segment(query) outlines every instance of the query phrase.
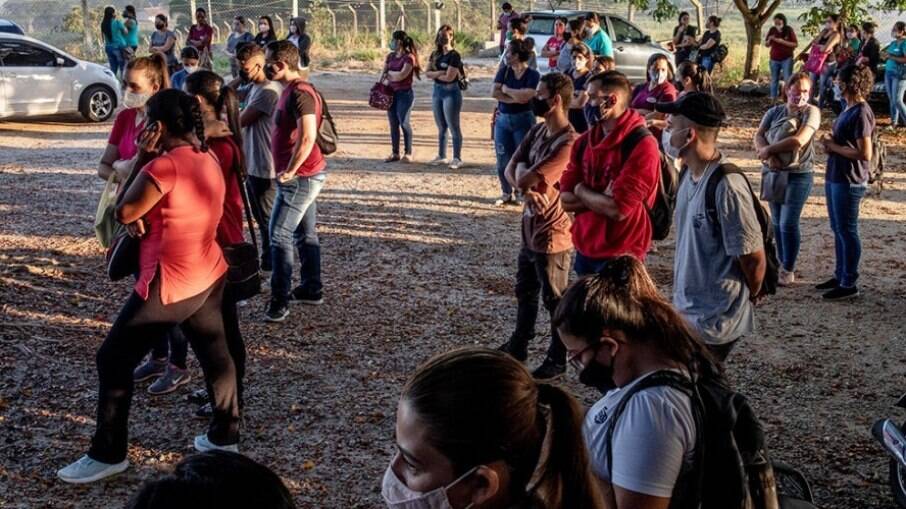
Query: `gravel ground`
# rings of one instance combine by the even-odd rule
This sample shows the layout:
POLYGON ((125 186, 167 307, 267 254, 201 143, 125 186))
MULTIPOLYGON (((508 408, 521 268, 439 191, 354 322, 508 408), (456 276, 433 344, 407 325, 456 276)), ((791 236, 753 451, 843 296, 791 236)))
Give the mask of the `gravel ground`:
MULTIPOLYGON (((519 211, 492 207, 497 191, 489 132, 489 80, 477 73, 466 99, 463 121, 467 167, 457 171, 420 164, 382 164, 389 152, 385 116, 364 103, 374 77, 326 72, 312 78, 329 99, 343 138, 340 152, 330 160, 330 174, 318 207, 327 299, 323 307, 295 309, 283 325, 264 325, 260 320, 265 299, 258 297, 242 310, 242 324, 249 351, 247 402, 242 441, 243 452, 277 470, 295 495, 299 507, 380 508, 380 478, 392 452, 395 403, 401 386, 413 368, 435 353, 464 345, 497 345, 509 335, 516 313, 512 287, 519 241, 519 211)), ((87 125, 74 118, 0 123, 0 507, 119 507, 146 480, 156 478, 191 451, 191 438, 205 428, 182 397, 200 383, 200 369, 192 363, 196 383, 175 395, 153 398, 137 389, 131 417, 130 470, 106 483, 75 488, 57 481, 54 472, 86 451, 93 428, 97 381, 93 355, 129 290, 128 284, 108 282, 102 273, 103 252, 93 237, 92 220, 103 183, 94 174, 110 125, 87 125)), ((759 332, 739 345, 728 364, 731 378, 750 399, 767 426, 774 457, 802 468, 814 485, 820 505, 831 508, 880 508, 893 506, 886 484, 887 461, 867 432, 874 419, 895 413, 890 406, 900 394, 906 356, 903 321, 906 278, 902 219, 906 206, 903 141, 888 137, 893 163, 885 194, 862 205, 864 296, 854 303, 824 304, 809 286, 831 274, 833 251, 820 176, 804 213, 800 285, 782 292, 758 311, 759 332)), ((749 141, 766 102, 729 95, 724 99, 733 118, 722 136, 724 149, 744 169, 756 170, 749 141)), ((413 120, 417 161, 433 159, 436 141, 428 84, 419 83, 413 120)), ((669 292, 673 247, 666 241, 648 262, 657 281, 669 292)), ((532 350, 532 363, 540 362, 547 339, 541 333, 532 350)), ((594 397, 570 377, 565 382, 589 405, 594 397)))

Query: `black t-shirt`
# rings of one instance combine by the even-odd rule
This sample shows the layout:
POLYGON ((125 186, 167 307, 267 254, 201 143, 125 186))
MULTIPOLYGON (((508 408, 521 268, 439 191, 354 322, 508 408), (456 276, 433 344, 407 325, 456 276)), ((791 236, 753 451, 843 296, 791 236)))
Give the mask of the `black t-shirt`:
MULTIPOLYGON (((451 67, 459 69, 461 75, 464 74, 462 60, 460 55, 456 50, 452 50, 444 54, 435 51, 431 58, 434 62, 434 68, 438 71, 446 72, 451 67)), ((446 81, 439 79, 435 79, 435 83, 446 84, 457 81, 446 81)))
POLYGON ((859 54, 860 56, 864 56, 868 61, 867 66, 876 74, 877 74, 880 61, 880 47, 879 43, 875 37, 872 37, 864 43, 859 54))
POLYGON ((712 54, 717 48, 720 44, 721 40, 721 32, 718 30, 714 32, 705 31, 702 37, 701 46, 704 46, 706 42, 710 40, 714 40, 715 44, 710 48, 705 50, 705 49, 700 50, 699 54, 707 56, 712 54))
MULTIPOLYGON (((690 55, 693 48, 691 46, 677 49, 675 58, 677 63, 678 64, 689 60, 690 55)), ((689 25, 682 32, 682 36, 678 42, 679 43, 683 43, 686 37, 690 37, 694 39, 697 35, 697 27, 689 25)), ((674 38, 675 42, 680 35, 681 26, 679 24, 674 30, 674 38)))

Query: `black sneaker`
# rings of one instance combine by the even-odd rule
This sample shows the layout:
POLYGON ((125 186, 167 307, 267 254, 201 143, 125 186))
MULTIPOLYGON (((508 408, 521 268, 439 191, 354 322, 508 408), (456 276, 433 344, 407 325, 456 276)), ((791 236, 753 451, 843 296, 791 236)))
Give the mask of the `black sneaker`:
POLYGON ((200 406, 195 413, 195 417, 201 419, 210 419, 213 415, 212 405, 208 402, 200 406))
POLYGON ((553 360, 548 356, 539 367, 532 372, 533 377, 540 380, 547 380, 559 377, 566 372, 566 367, 565 363, 561 364, 553 360))
POLYGON ((272 272, 272 263, 270 258, 268 257, 262 259, 260 263, 260 267, 261 271, 266 272, 272 272))
POLYGON ((837 287, 823 295, 823 299, 827 301, 835 301, 851 299, 858 297, 860 293, 857 287, 846 288, 842 287, 837 287))
POLYGON ((275 323, 284 321, 290 312, 286 302, 275 299, 271 299, 269 306, 265 314, 265 321, 275 323))
POLYGON ((314 293, 304 292, 301 287, 296 287, 291 293, 289 299, 289 303, 299 303, 307 305, 323 305, 323 294, 320 292, 314 293))
POLYGON ((817 290, 832 290, 838 288, 839 284, 836 278, 832 278, 813 287, 817 290))
POLYGON ((525 362, 528 356, 527 349, 522 349, 518 350, 513 347, 512 346, 510 341, 508 341, 498 347, 498 350, 506 353, 510 355, 521 362, 525 362))
POLYGON ((194 391, 186 396, 186 400, 190 403, 198 405, 202 405, 210 401, 207 392, 207 390, 203 388, 194 391))

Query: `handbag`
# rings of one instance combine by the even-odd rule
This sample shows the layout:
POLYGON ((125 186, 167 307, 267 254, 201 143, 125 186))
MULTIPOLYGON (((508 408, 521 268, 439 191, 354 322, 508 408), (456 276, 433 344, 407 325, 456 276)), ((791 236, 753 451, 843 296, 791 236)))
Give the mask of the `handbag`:
MULTIPOLYGON (((140 239, 130 236, 125 226, 118 224, 116 233, 106 254, 107 270, 108 277, 113 281, 117 281, 125 277, 139 272, 140 239)), ((120 189, 120 193, 117 197, 114 207, 120 203, 141 169, 149 160, 150 155, 140 151, 138 159, 133 166, 127 179, 120 189)), ((149 226, 146 224, 146 232, 149 226)))
POLYGON ((828 55, 817 45, 812 45, 809 55, 804 67, 806 71, 816 74, 820 74, 823 72, 828 55))
POLYGON ((94 225, 96 236, 102 246, 106 249, 110 247, 120 225, 117 222, 114 215, 117 195, 117 185, 115 181, 116 176, 114 171, 108 178, 98 203, 94 225))
POLYGON ((763 173, 762 177, 760 198, 764 201, 775 203, 784 203, 785 199, 786 189, 788 184, 789 172, 782 170, 770 170, 763 173))
POLYGON ((252 242, 240 242, 224 247, 223 251, 228 267, 226 280, 225 297, 232 302, 247 300, 261 292, 261 280, 259 268, 259 253, 254 229, 251 216, 248 197, 244 183, 244 171, 238 160, 234 167, 234 172, 238 181, 240 193, 252 242))
POLYGON ((387 74, 383 74, 381 78, 371 89, 369 97, 369 106, 381 110, 386 111, 390 109, 393 103, 393 91, 391 87, 383 82, 387 74))

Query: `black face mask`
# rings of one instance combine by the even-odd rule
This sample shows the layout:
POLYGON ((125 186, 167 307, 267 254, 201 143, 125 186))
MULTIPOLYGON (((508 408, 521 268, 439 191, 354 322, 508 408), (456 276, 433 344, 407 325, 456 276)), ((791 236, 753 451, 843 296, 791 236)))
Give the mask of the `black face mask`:
MULTIPOLYGON (((244 69, 239 70, 239 75, 242 80, 247 82, 252 80, 251 79, 252 75, 247 71, 244 69)), ((256 76, 259 71, 255 70, 255 74, 256 76)), ((261 66, 255 66, 258 67, 260 71, 260 67, 261 66)))
POLYGON ((599 363, 594 359, 579 373, 579 381, 584 385, 598 389, 603 394, 617 387, 613 380, 613 366, 605 366, 599 363))
POLYGON ((163 30, 165 26, 163 23, 156 23, 155 26, 158 30, 163 30))
POLYGON ((533 112, 535 116, 540 117, 544 117, 548 113, 549 113, 552 108, 547 99, 541 99, 537 97, 533 97, 531 103, 533 112))
POLYGON ((275 74, 276 76, 276 71, 274 68, 274 64, 270 63, 266 63, 264 67, 264 71, 265 75, 268 80, 274 80, 275 74))

